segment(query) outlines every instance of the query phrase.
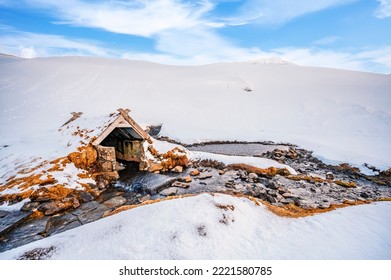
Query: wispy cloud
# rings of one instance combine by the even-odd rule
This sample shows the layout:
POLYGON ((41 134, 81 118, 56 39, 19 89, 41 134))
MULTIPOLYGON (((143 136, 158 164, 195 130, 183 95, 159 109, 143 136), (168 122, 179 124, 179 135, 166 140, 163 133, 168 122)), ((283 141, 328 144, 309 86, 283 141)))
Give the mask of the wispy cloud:
POLYGON ((58 20, 54 23, 86 27, 99 28, 110 32, 148 37, 150 37, 163 31, 173 29, 188 29, 205 23, 206 25, 213 26, 213 22, 205 22, 201 19, 204 14, 213 9, 214 5, 210 0, 194 1, 162 0, 108 1, 95 1, 69 0, 65 1, 51 0, 24 0, 27 4, 33 7, 44 9, 51 12, 52 16, 58 20))
POLYGON ((375 16, 379 18, 383 18, 390 17, 391 15, 391 0, 376 0, 378 1, 380 5, 376 11, 375 12, 375 16))
POLYGON ((249 23, 254 22, 260 24, 281 24, 301 16, 337 6, 352 3, 358 0, 319 0, 315 1, 311 0, 298 0, 294 1, 288 0, 247 0, 242 7, 239 14, 233 22, 249 23))
POLYGON ((328 36, 317 40, 311 43, 314 45, 321 46, 334 44, 335 43, 341 39, 341 37, 337 36, 328 36))
POLYGON ((7 53, 27 58, 32 58, 38 56, 47 56, 70 55, 80 55, 103 56, 110 56, 110 51, 102 47, 98 47, 99 43, 80 40, 64 38, 63 36, 14 31, 5 35, 0 35, 0 52, 7 53))

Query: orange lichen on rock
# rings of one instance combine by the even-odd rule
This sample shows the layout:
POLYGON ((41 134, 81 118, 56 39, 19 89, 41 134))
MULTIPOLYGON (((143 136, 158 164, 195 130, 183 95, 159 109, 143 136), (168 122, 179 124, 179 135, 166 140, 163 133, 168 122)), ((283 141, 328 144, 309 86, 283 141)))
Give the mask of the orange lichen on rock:
POLYGON ((142 162, 140 165, 141 170, 147 170, 150 172, 164 171, 171 170, 178 166, 185 167, 189 166, 190 162, 185 151, 180 149, 177 147, 163 154, 159 154, 153 146, 149 146, 149 150, 154 157, 154 159, 152 160, 142 162))
POLYGON ((43 186, 56 183, 56 180, 50 175, 45 176, 44 172, 39 174, 34 174, 29 176, 21 177, 14 177, 14 179, 7 181, 5 185, 0 186, 0 191, 4 191, 6 189, 10 189, 16 187, 20 190, 25 190, 32 186, 39 185, 39 186, 43 186))
POLYGON ((288 175, 290 176, 285 177, 291 180, 298 181, 302 180, 307 181, 311 183, 320 182, 318 183, 326 182, 330 182, 330 180, 327 180, 319 177, 304 175, 288 175))
POLYGON ((337 181, 333 181, 337 184, 344 187, 349 188, 353 188, 357 187, 357 184, 355 182, 351 181, 350 182, 339 180, 335 180, 337 181))
POLYGON ((335 167, 336 170, 343 171, 348 171, 354 173, 359 173, 360 171, 360 169, 356 167, 353 167, 347 163, 344 163, 340 164, 341 165, 335 167))
POLYGON ((245 164, 231 164, 227 166, 229 169, 238 170, 244 170, 248 172, 249 173, 254 173, 260 176, 265 176, 272 177, 278 175, 286 176, 290 175, 290 172, 285 168, 281 168, 271 167, 264 169, 245 164))
POLYGON ((49 169, 46 171, 50 172, 59 171, 63 171, 66 165, 70 163, 71 161, 66 157, 60 157, 62 158, 58 158, 50 162, 53 166, 49 169))
POLYGON ((95 148, 90 145, 86 146, 85 146, 78 148, 78 151, 70 153, 67 158, 78 168, 84 169, 87 170, 92 167, 97 160, 98 155, 97 154, 97 150, 96 152, 95 148))
POLYGON ((31 199, 34 200, 40 199, 55 200, 60 200, 66 197, 75 191, 74 189, 67 188, 63 185, 59 184, 48 188, 44 187, 34 191, 31 195, 31 199))

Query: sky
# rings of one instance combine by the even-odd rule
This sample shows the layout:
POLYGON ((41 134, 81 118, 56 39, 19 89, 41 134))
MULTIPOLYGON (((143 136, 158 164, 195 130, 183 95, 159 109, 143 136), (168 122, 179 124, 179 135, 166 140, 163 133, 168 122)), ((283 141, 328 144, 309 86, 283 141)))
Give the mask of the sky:
POLYGON ((278 57, 298 65, 335 68, 391 74, 391 0, 225 0, 98 0, 94 1, 80 0, 0 0, 0 52, 27 58, 76 55, 143 60, 166 64, 183 65, 199 65, 220 62, 243 61, 272 57, 278 57))

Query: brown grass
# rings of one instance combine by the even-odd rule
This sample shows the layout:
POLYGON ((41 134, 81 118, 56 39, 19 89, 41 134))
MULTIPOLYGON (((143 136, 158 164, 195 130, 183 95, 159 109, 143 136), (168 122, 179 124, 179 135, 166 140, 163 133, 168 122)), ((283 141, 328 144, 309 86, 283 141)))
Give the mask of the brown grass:
MULTIPOLYGON (((341 208, 358 205, 362 205, 372 203, 372 201, 346 201, 342 204, 339 205, 335 204, 330 205, 330 207, 325 209, 313 208, 315 209, 305 209, 300 207, 293 204, 289 204, 281 206, 275 206, 265 201, 260 200, 251 196, 246 195, 239 193, 223 193, 237 197, 243 197, 248 199, 252 201, 256 206, 260 206, 260 204, 264 204, 268 210, 280 217, 297 218, 305 217, 328 212, 341 208)), ((154 200, 149 200, 144 202, 140 204, 120 206, 120 207, 110 212, 105 213, 102 217, 107 217, 124 211, 133 209, 139 207, 156 203, 169 200, 177 199, 199 195, 200 194, 187 194, 185 195, 170 196, 162 199, 154 200)), ((234 211, 235 207, 232 205, 226 205, 214 204, 219 208, 225 210, 230 210, 234 211)), ((378 201, 391 201, 391 198, 386 198, 378 201)), ((215 193, 208 193, 213 196, 215 193)))
POLYGON ((313 209, 304 209, 297 206, 293 204, 288 204, 280 207, 272 205, 269 203, 264 201, 260 201, 268 208, 268 210, 281 217, 297 218, 311 216, 318 214, 332 211, 337 209, 342 208, 349 206, 367 204, 372 203, 370 202, 357 201, 353 202, 346 202, 342 204, 338 205, 334 204, 329 207, 330 208, 322 209, 317 208, 313 209))
POLYGON ((248 172, 249 173, 254 173, 260 176, 264 176, 273 177, 277 175, 287 176, 291 173, 285 168, 280 169, 282 168, 271 167, 264 169, 245 164, 231 164, 227 166, 229 169, 236 170, 244 170, 248 172))
POLYGON ((320 183, 327 182, 331 182, 330 180, 326 180, 322 178, 318 177, 311 176, 305 175, 288 175, 290 176, 286 176, 286 178, 291 180, 298 181, 302 180, 307 181, 311 183, 319 182, 320 183))
POLYGON ((335 180, 334 182, 339 185, 347 188, 354 188, 358 185, 354 182, 350 181, 350 182, 339 180, 335 180))

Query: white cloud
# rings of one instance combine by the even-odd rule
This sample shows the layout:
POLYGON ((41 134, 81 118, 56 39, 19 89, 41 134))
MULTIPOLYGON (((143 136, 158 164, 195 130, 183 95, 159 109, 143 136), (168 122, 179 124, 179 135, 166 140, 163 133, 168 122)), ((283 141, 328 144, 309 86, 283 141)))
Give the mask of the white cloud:
POLYGON ((256 22, 262 24, 278 24, 286 22, 295 18, 301 16, 311 13, 317 12, 322 10, 340 5, 349 4, 358 0, 316 0, 318 1, 310 0, 297 0, 293 1, 289 0, 249 0, 242 6, 240 14, 235 21, 244 22, 256 22))
MULTIPOLYGON (((109 1, 101 1, 89 2, 78 0, 59 1, 57 0, 26 0, 27 3, 33 7, 40 7, 51 11, 53 16, 58 19, 58 24, 66 24, 78 26, 97 28, 116 33, 149 37, 169 29, 188 29, 203 24, 201 17, 207 12, 213 9, 213 3, 207 0, 197 1, 159 0, 109 1)), ((215 24, 212 22, 205 22, 205 24, 210 26, 215 24)))
POLYGON ((391 0, 376 0, 378 1, 380 5, 376 11, 375 12, 375 16, 379 18, 383 18, 390 17, 391 15, 391 0))
POLYGON ((20 56, 23 58, 33 58, 37 57, 37 52, 36 52, 34 47, 32 46, 28 47, 21 47, 20 52, 20 56))
POLYGON ((81 40, 69 39, 62 36, 24 32, 12 32, 6 35, 0 35, 0 52, 28 58, 40 56, 76 55, 108 56, 112 54, 106 49, 98 47, 96 42, 90 42, 81 40))

